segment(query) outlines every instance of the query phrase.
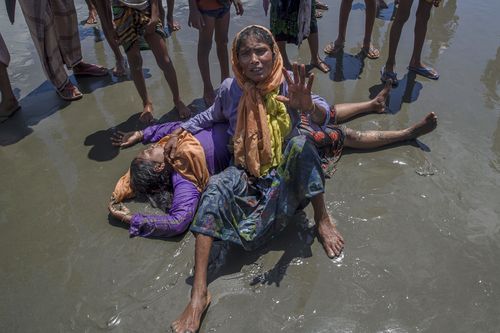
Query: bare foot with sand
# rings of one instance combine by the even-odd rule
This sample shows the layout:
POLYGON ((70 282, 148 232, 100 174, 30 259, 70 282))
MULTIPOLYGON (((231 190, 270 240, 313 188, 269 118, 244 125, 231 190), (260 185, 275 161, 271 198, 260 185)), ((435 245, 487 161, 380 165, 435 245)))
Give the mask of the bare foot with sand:
POLYGON ((171 324, 172 331, 176 333, 193 333, 198 332, 201 322, 201 318, 208 308, 210 304, 211 300, 211 296, 209 292, 205 291, 206 292, 193 292, 191 300, 183 312, 178 319, 171 324))

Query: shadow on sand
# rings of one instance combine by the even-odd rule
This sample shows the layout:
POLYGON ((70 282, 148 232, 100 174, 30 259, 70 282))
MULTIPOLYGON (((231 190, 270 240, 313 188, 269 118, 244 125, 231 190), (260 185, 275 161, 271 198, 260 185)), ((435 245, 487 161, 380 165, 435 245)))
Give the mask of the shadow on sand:
POLYGON ((365 57, 364 53, 360 52, 357 54, 350 54, 345 52, 342 50, 333 56, 328 56, 324 58, 324 62, 330 66, 331 70, 329 74, 329 79, 336 82, 340 82, 348 80, 359 80, 362 73, 365 65, 364 61, 366 57, 365 57))

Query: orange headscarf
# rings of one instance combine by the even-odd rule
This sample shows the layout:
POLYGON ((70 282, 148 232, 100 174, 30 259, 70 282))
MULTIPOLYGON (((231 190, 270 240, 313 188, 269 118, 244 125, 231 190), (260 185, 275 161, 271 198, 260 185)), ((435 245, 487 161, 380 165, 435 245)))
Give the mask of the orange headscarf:
MULTIPOLYGON (((167 158, 167 161, 172 165, 173 169, 177 172, 184 178, 190 181, 195 185, 199 192, 202 192, 209 180, 209 173, 207 168, 204 150, 199 141, 189 132, 183 131, 178 137, 177 147, 174 159, 167 158)), ((118 181, 113 192, 114 202, 120 202, 135 196, 130 184, 130 169, 118 181)), ((156 145, 165 145, 172 135, 167 135, 160 140, 156 145)))
POLYGON ((240 165, 246 168, 248 172, 254 176, 258 177, 266 173, 270 168, 278 165, 281 160, 282 142, 290 130, 290 118, 283 103, 274 99, 283 80, 282 68, 283 62, 280 52, 271 32, 265 27, 253 25, 245 28, 236 35, 232 47, 232 68, 238 84, 242 88, 243 93, 238 105, 237 122, 234 137, 234 160, 236 165, 240 165), (242 32, 253 27, 257 27, 268 33, 273 40, 272 50, 274 55, 272 72, 264 81, 256 84, 250 80, 244 75, 240 66, 236 46, 238 40, 242 32), (269 110, 268 105, 272 105, 274 110, 269 110))

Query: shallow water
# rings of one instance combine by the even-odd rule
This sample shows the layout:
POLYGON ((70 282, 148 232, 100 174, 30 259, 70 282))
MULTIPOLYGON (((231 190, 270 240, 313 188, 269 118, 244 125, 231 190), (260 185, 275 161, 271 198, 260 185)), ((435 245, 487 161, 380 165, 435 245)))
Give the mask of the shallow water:
MULTIPOLYGON (((233 249, 210 285, 214 298, 200 331, 211 332, 498 332, 500 325, 499 267, 500 103, 500 25, 496 17, 500 9, 498 1, 447 1, 432 15, 422 59, 438 69, 442 77, 436 82, 406 74, 406 64, 412 51, 414 14, 404 28, 397 56, 400 86, 391 93, 388 115, 368 115, 349 122, 355 129, 394 129, 408 126, 433 110, 439 115, 438 130, 421 138, 418 145, 401 145, 378 151, 344 153, 334 178, 328 181, 328 206, 347 242, 344 254, 339 260, 329 261, 308 230, 292 227, 267 248, 252 254, 233 249)), ((78 84, 86 96, 80 101, 69 104, 60 101, 46 80, 19 8, 14 26, 8 24, 4 3, 0 3, 0 30, 13 56, 9 72, 23 109, 15 117, 0 125, 0 182, 3 188, 0 194, 0 288, 0 332, 164 332, 186 305, 190 288, 194 239, 190 234, 170 240, 129 239, 125 228, 108 217, 106 206, 112 187, 141 146, 119 151, 112 149, 107 139, 114 128, 130 130, 137 127, 135 112, 140 111, 140 100, 131 81, 79 79, 78 84)), ((362 38, 364 17, 362 2, 355 2, 349 23, 344 60, 326 59, 335 68, 328 76, 317 72, 314 91, 335 103, 365 100, 379 88, 379 73, 388 51, 389 13, 382 13, 373 30, 374 43, 381 48, 382 59, 360 62, 356 55, 362 38)), ((200 99, 202 88, 195 57, 197 36, 187 25, 187 1, 178 1, 176 15, 183 27, 167 43, 177 71, 184 100, 189 102, 200 99)), ((158 117, 173 109, 170 92, 149 51, 143 53, 148 88, 153 98, 158 117)), ((83 58, 112 68, 113 56, 105 42, 95 43, 93 29, 81 27, 83 58)), ((245 1, 245 15, 231 20, 230 38, 242 27, 250 23, 268 24, 259 2, 245 1)), ((330 9, 319 22, 321 46, 336 36, 340 1, 329 1, 330 9)), ((309 62, 307 43, 299 50, 289 45, 290 58, 309 62)), ((213 82, 219 79, 216 55, 211 53, 213 82)), ((80 21, 86 17, 84 1, 76 1, 80 21)))

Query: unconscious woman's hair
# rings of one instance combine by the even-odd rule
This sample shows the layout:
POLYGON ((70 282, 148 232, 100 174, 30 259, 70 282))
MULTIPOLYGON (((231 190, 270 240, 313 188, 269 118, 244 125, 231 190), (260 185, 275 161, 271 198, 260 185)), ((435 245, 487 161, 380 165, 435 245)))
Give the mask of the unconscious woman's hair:
POLYGON ((156 171, 155 168, 159 163, 136 157, 131 163, 130 168, 130 185, 136 196, 146 198, 155 207, 166 211, 171 205, 173 188, 172 186, 170 169, 167 164, 164 169, 160 171, 156 171))
POLYGON ((258 41, 267 44, 272 51, 274 42, 272 35, 267 31, 261 27, 253 25, 246 28, 241 31, 236 42, 236 54, 238 55, 241 47, 245 41, 251 37, 253 37, 258 41))

